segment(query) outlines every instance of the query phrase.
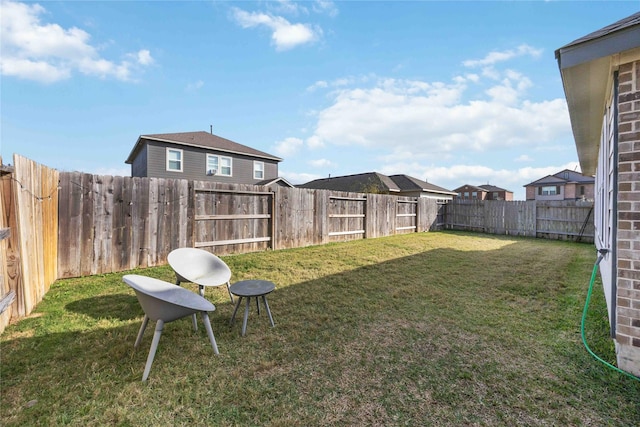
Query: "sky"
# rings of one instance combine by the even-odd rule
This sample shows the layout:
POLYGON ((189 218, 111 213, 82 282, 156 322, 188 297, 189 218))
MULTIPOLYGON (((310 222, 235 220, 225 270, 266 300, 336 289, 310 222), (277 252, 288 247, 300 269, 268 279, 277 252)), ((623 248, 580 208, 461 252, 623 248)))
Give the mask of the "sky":
POLYGON ((558 48, 640 10, 640 1, 468 1, 188 1, 54 1, 24 2, 0 0, 0 153, 4 164, 12 164, 14 153, 59 170, 130 177, 130 166, 124 163, 139 135, 212 130, 214 134, 282 158, 279 175, 296 185, 320 178, 369 172, 409 175, 450 190, 461 186, 490 184, 512 191, 516 200, 525 199, 524 185, 564 169, 580 171, 555 52, 558 48))

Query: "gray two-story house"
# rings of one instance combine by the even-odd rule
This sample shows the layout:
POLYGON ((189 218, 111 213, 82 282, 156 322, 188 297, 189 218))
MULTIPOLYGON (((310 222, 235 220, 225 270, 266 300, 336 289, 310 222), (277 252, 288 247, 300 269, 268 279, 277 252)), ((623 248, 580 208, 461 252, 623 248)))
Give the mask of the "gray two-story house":
POLYGON ((141 135, 124 163, 131 164, 131 177, 154 177, 260 185, 267 185, 276 182, 280 185, 292 186, 278 176, 278 165, 283 159, 204 131, 176 133, 141 135))

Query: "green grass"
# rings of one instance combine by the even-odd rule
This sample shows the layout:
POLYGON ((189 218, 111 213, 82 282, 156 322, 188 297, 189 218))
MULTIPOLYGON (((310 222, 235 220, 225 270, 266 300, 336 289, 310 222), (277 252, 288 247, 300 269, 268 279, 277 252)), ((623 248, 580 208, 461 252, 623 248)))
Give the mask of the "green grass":
MULTIPOLYGON (((124 273, 57 281, 31 316, 7 328, 1 337, 1 424, 6 425, 117 425, 121 426, 194 425, 246 426, 377 425, 567 426, 598 425, 640 425, 640 383, 603 366, 587 353, 580 340, 580 320, 595 255, 592 245, 444 232, 405 235, 306 248, 223 257, 234 273, 233 280, 260 278, 275 281, 278 289, 268 298, 277 327, 271 328, 264 312, 259 316, 252 308, 246 337, 240 337, 241 320, 228 326, 233 308, 224 289, 208 289, 206 295, 218 308, 210 317, 221 355, 214 356, 202 325, 195 333, 188 317, 166 325, 148 382, 140 382, 152 336, 150 326, 139 349, 132 349, 143 314, 131 289, 120 280, 124 273)), ((588 338, 593 350, 610 362, 616 363, 601 285, 597 283, 587 321, 588 338)), ((170 281, 174 278, 168 266, 134 271, 170 281)))

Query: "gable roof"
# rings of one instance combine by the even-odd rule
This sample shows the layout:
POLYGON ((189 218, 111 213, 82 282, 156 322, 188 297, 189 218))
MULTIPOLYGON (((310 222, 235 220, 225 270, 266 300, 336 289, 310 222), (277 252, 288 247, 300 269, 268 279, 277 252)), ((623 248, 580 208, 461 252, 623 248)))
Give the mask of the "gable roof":
POLYGON ((276 184, 291 188, 295 187, 291 183, 284 178, 282 177, 276 177, 278 178, 264 180, 259 182, 255 183, 255 185, 266 186, 270 186, 276 184))
POLYGON ((209 149, 234 154, 239 154, 276 161, 279 162, 283 159, 272 155, 215 135, 204 131, 191 132, 140 135, 134 147, 124 163, 131 164, 145 141, 155 141, 190 147, 209 149))
POLYGON ((582 171, 589 174, 595 173, 602 129, 602 116, 612 87, 613 71, 621 64, 640 59, 640 12, 639 12, 580 38, 556 50, 555 55, 560 71, 576 147, 582 171))
POLYGON ((590 184, 595 184, 595 178, 591 176, 587 176, 577 172, 566 169, 564 170, 552 175, 548 175, 542 178, 525 185, 524 187, 531 186, 552 185, 550 184, 559 185, 565 185, 569 183, 590 184))
POLYGON ((410 176, 404 174, 390 175, 389 178, 403 191, 419 191, 452 195, 458 194, 444 188, 410 176))
POLYGON ((488 190, 478 186, 467 184, 465 184, 453 190, 457 193, 458 193, 466 187, 466 188, 477 191, 484 192, 488 192, 488 190))
POLYGON ((478 187, 488 192, 498 192, 513 193, 510 191, 493 185, 488 184, 484 185, 481 185, 478 187))
POLYGON ((399 192, 400 188, 387 176, 376 172, 370 172, 358 174, 317 179, 298 186, 299 188, 324 189, 338 191, 363 192, 374 187, 382 191, 395 192, 399 192))

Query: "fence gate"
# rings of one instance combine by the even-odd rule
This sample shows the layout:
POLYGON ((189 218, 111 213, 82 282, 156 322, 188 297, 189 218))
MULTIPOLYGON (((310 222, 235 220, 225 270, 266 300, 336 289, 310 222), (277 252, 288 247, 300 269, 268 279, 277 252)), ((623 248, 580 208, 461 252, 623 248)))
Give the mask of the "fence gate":
POLYGON ((403 199, 398 198, 396 202, 396 224, 395 231, 396 233, 410 231, 414 232, 417 231, 417 214, 418 202, 417 200, 403 199))
POLYGON ((274 235, 275 223, 273 214, 274 210, 274 192, 223 188, 202 188, 194 189, 194 200, 195 206, 193 234, 194 247, 198 248, 209 247, 217 247, 216 253, 225 253, 238 252, 238 245, 242 245, 243 251, 258 251, 270 248, 275 249, 274 235))
POLYGON ((328 236, 331 237, 341 236, 347 238, 350 236, 354 238, 365 238, 365 216, 367 199, 365 197, 329 196, 329 208, 327 209, 328 221, 328 236))

